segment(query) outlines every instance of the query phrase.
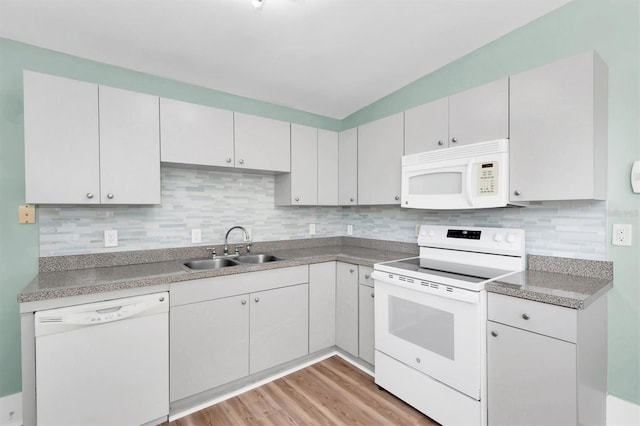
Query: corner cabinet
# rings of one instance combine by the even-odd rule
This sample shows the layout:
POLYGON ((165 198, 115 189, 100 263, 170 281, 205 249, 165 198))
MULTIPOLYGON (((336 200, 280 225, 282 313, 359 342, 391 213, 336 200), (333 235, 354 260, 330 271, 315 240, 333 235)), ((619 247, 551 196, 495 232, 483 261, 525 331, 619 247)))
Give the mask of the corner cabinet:
POLYGON ((606 405, 607 343, 606 296, 602 296, 583 310, 572 309, 496 294, 488 293, 487 355, 488 369, 488 425, 545 425, 605 424, 606 405))
POLYGON ((235 167, 242 169, 262 170, 275 172, 286 173, 291 172, 290 157, 290 123, 272 119, 240 113, 234 113, 235 155, 235 167))
POLYGON ((24 71, 25 173, 26 202, 44 204, 159 204, 161 195, 160 178, 159 97, 28 71, 24 71))
POLYGON ((234 167, 234 145, 233 112, 171 99, 160 98, 161 156, 161 162, 221 167, 234 167))
POLYGON ((404 121, 402 112, 363 125, 358 127, 358 205, 371 205, 400 204, 401 182, 401 165, 404 148, 403 127, 404 121))
POLYGON ((338 133, 338 180, 339 184, 338 193, 338 204, 342 206, 351 205, 357 205, 358 201, 358 128, 353 128, 338 133))
POLYGON ((335 345, 336 324, 336 262, 328 262, 309 265, 309 352, 311 353, 324 349, 329 348, 335 345))
POLYGON ((608 112, 608 69, 601 59, 593 50, 512 76, 510 94, 511 115, 510 122, 510 201, 578 200, 583 199, 606 200, 608 112))
POLYGON ((509 137, 509 79, 505 78, 488 83, 405 111, 405 155, 509 137))
POLYGON ((317 205, 318 201, 318 129, 296 124, 291 124, 291 172, 275 176, 275 204, 280 206, 285 205, 317 205))

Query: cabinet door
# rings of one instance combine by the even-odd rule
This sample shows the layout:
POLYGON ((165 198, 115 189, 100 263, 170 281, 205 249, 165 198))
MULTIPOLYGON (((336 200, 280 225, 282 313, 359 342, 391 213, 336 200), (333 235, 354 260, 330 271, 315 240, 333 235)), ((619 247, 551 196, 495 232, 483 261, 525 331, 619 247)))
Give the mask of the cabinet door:
POLYGON ((358 292, 358 266, 351 264, 338 262, 336 273, 336 346, 355 356, 359 356, 358 347, 358 322, 359 318, 358 311, 358 305, 359 301, 358 292))
POLYGON ((241 113, 234 113, 235 162, 235 167, 249 169, 282 172, 290 172, 290 123, 241 113))
POLYGON ((250 373, 252 374, 303 356, 308 354, 308 283, 294 286, 259 292, 251 294, 250 333, 250 373))
POLYGON ((511 105, 510 178, 511 201, 517 201, 592 199, 606 199, 607 139, 607 67, 594 52, 588 52, 512 76, 510 101, 511 105))
POLYGON ((170 401, 176 401, 245 376, 249 373, 249 304, 248 294, 173 307, 172 306, 170 318, 170 401))
POLYGON ((234 167, 233 112, 176 100, 160 98, 160 108, 161 162, 223 167, 234 167))
POLYGON ((318 199, 317 205, 330 205, 334 206, 338 204, 338 165, 339 161, 338 144, 338 133, 331 131, 322 129, 318 129, 318 181, 317 185, 318 199))
POLYGON ((111 204, 160 204, 161 195, 160 174, 159 104, 159 97, 107 87, 99 86, 100 144, 100 164, 101 202, 111 204))
POLYGON ((95 204, 100 202, 99 148, 98 129, 98 85, 28 71, 24 71, 24 90, 25 178, 26 201, 30 203, 95 204))
POLYGON ((401 161, 403 153, 403 113, 399 113, 358 127, 358 204, 400 204, 401 174, 401 161))
POLYGON ((294 205, 317 205, 318 171, 318 129, 296 124, 291 124, 291 198, 290 202, 294 205))
POLYGON ((339 167, 338 174, 338 181, 339 185, 338 192, 338 205, 356 205, 358 202, 358 175, 357 171, 358 165, 358 128, 353 128, 339 133, 339 142, 338 147, 339 151, 338 158, 339 167))
POLYGON ((449 101, 449 147, 505 138, 509 138, 509 79, 505 78, 450 96, 449 101))
POLYGON ((487 329, 488 353, 488 423, 492 425, 564 425, 577 424, 576 357, 576 345, 571 343, 489 321, 487 329))
POLYGON ((328 262, 324 263, 314 264, 309 265, 309 352, 312 353, 335 345, 336 315, 336 262, 328 262))
POLYGON ((404 133, 404 154, 407 155, 444 148, 448 147, 449 107, 449 97, 436 100, 405 111, 404 133))
POLYGON ((374 288, 360 284, 359 287, 359 357, 370 364, 374 364, 374 288))

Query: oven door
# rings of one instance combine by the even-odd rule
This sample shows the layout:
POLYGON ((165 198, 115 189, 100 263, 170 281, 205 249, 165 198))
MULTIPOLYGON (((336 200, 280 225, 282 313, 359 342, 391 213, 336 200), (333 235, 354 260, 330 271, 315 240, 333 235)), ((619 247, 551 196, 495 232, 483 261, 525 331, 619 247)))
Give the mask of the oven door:
POLYGON ((467 300, 457 300, 439 295, 431 294, 376 279, 375 284, 375 345, 376 349, 401 362, 420 371, 441 382, 475 399, 480 401, 482 365, 483 360, 481 342, 483 335, 483 312, 481 300, 485 292, 465 291, 467 300))

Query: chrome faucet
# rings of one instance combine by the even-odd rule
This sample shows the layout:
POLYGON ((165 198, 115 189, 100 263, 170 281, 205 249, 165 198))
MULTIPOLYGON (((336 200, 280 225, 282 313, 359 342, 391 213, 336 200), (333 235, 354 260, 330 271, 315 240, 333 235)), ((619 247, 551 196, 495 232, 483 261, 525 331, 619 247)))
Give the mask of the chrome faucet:
POLYGON ((226 233, 224 243, 224 250, 223 248, 224 255, 228 255, 228 237, 231 231, 235 229, 239 229, 243 231, 245 236, 245 240, 249 240, 249 235, 245 228, 241 226, 232 226, 226 233))

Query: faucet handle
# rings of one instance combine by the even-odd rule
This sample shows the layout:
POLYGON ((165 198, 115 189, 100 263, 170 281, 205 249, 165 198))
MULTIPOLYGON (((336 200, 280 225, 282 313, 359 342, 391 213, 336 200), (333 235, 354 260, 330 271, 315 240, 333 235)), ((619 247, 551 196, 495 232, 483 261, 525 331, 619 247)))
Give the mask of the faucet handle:
POLYGON ((205 249, 210 252, 212 257, 215 257, 217 255, 216 250, 216 248, 214 247, 206 247, 205 249))
POLYGON ((244 247, 241 245, 236 245, 235 250, 235 254, 238 255, 239 255, 239 250, 244 247))
POLYGON ((251 251, 251 248, 252 244, 249 242, 248 244, 247 242, 246 248, 246 252, 248 255, 251 251))

